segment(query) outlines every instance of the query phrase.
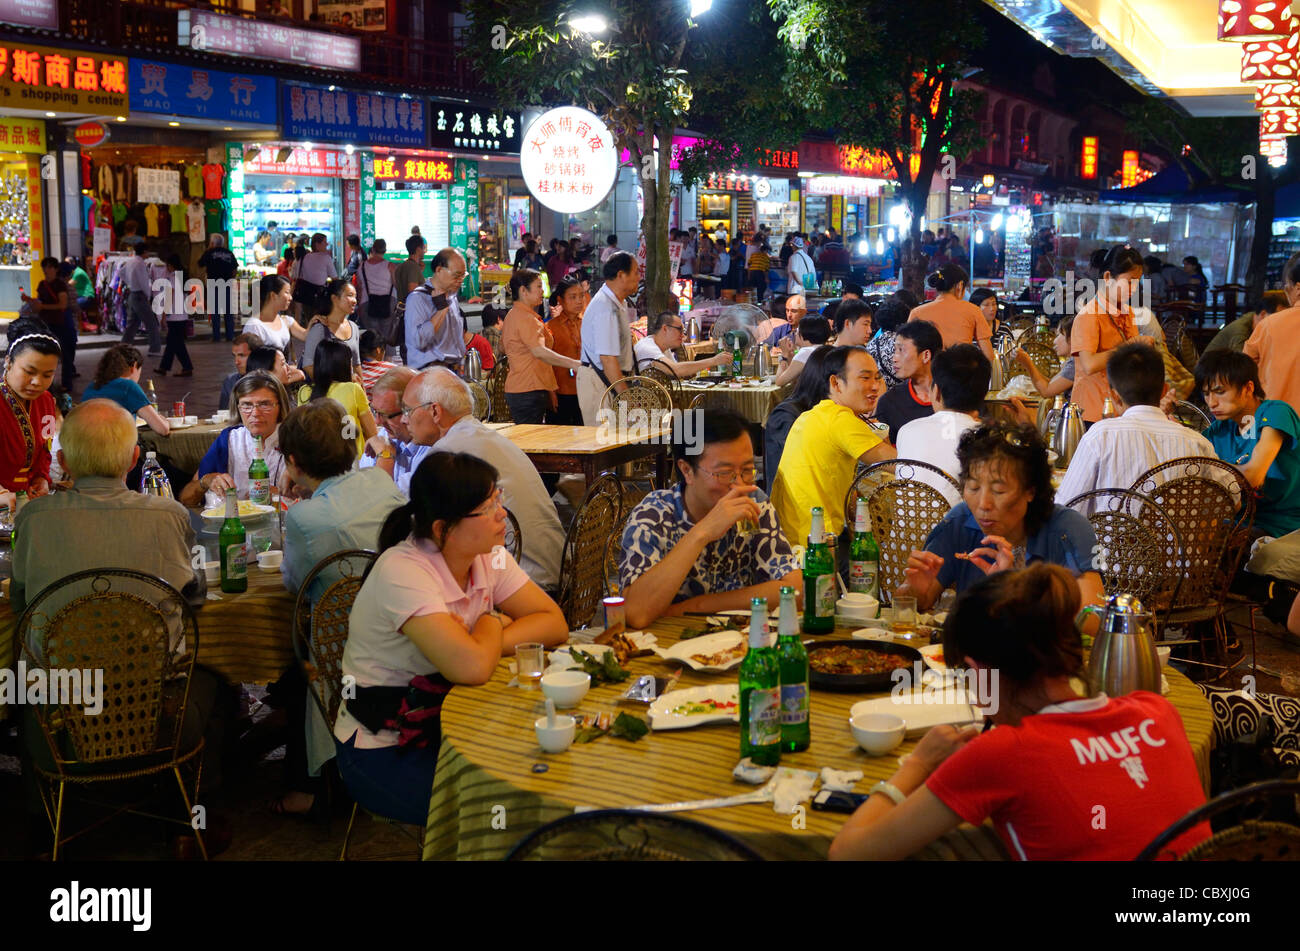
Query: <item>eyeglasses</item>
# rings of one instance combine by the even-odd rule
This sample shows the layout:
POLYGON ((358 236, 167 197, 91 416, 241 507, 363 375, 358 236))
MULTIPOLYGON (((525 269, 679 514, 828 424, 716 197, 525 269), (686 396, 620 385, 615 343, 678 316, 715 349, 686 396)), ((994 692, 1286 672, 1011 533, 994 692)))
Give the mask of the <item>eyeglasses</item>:
POLYGON ((391 420, 405 414, 405 408, 399 408, 399 409, 390 413, 385 413, 380 411, 374 410, 374 415, 380 419, 385 420, 391 420))
POLYGON ((701 470, 712 476, 720 485, 729 486, 735 483, 738 478, 745 484, 753 484, 756 478, 757 468, 751 465, 743 468, 738 472, 732 469, 723 469, 715 471, 701 470))
POLYGON ((684 325, 680 324, 672 324, 668 325, 669 329, 673 330, 679 333, 684 333, 685 329, 684 325))
POLYGON ((277 409, 278 405, 275 401, 239 401, 238 408, 241 413, 266 413, 271 411, 277 409))
POLYGON ((401 415, 409 417, 413 415, 421 409, 434 405, 433 401, 427 401, 413 407, 406 405, 403 401, 401 415))
POLYGON ((466 516, 468 518, 489 516, 493 515, 499 510, 505 508, 503 500, 503 493, 500 488, 496 488, 489 499, 485 504, 486 510, 473 512, 466 516))

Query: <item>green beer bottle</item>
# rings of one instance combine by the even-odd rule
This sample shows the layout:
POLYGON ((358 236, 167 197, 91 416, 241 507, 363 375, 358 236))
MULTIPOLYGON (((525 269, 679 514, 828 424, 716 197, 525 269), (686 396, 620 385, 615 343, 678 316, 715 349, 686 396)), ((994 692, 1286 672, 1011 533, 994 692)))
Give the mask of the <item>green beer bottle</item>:
POLYGON ((743 375, 743 352, 740 345, 740 339, 738 335, 733 341, 732 362, 732 372, 731 374, 734 379, 743 375))
POLYGON ((776 647, 769 647, 766 627, 767 611, 765 598, 754 598, 751 602, 749 649, 739 669, 739 686, 741 758, 748 757, 755 765, 775 765, 779 763, 782 743, 781 712, 781 679, 776 647))
POLYGON ((247 591, 247 555, 245 530, 238 514, 238 503, 235 491, 232 487, 226 491, 226 506, 225 517, 219 533, 221 590, 227 593, 238 593, 247 591))
POLYGON ((255 446, 253 459, 248 469, 249 491, 249 501, 256 504, 269 505, 271 496, 271 483, 269 469, 264 457, 263 439, 258 436, 255 446))
POLYGON ((803 570, 804 594, 804 612, 802 630, 806 633, 828 633, 833 631, 835 623, 835 570, 830 551, 825 539, 823 508, 814 506, 811 511, 811 523, 803 570))
POLYGON ((879 581, 878 574, 879 552, 878 546, 871 532, 866 499, 860 498, 856 502, 855 530, 851 541, 848 585, 851 592, 865 593, 879 599, 879 581))
POLYGON ((799 635, 795 589, 784 585, 780 590, 780 601, 777 650, 781 685, 781 747, 783 751, 796 752, 808 749, 811 740, 810 725, 809 664, 807 652, 799 635))

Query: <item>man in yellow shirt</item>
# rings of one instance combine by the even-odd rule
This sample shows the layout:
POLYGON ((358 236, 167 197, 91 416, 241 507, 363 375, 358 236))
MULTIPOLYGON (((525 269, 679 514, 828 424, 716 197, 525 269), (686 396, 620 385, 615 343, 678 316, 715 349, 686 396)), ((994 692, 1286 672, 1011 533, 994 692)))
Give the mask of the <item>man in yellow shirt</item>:
POLYGON ((824 509, 826 531, 838 535, 844 527, 844 500, 854 478, 858 461, 868 464, 895 458, 895 450, 861 418, 873 411, 884 386, 879 370, 870 353, 859 347, 837 347, 822 364, 828 379, 829 397, 798 417, 790 430, 773 486, 772 499, 785 535, 794 545, 807 544, 811 508, 818 505, 824 509))

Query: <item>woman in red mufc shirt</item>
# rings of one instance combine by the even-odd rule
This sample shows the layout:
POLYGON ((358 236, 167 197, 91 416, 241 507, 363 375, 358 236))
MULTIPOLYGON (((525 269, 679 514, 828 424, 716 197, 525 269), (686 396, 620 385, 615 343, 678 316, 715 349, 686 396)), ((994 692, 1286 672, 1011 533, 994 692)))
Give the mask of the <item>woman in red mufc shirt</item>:
MULTIPOLYGON (((1162 697, 1142 690, 1118 698, 1079 696, 1071 680, 1086 677, 1080 638, 1073 621, 1081 603, 1078 587, 1067 569, 1039 562, 1027 569, 993 574, 960 596, 944 627, 944 655, 950 665, 960 660, 990 685, 987 712, 996 727, 987 733, 941 725, 929 731, 888 783, 881 783, 839 832, 830 849, 831 859, 903 859, 966 821, 977 825, 989 818, 1011 857, 1024 860, 1132 860, 1157 835, 1205 801, 1193 754, 1177 711, 1162 697)), ((1204 822, 1177 839, 1164 859, 1183 853, 1211 834, 1204 822)))
POLYGON ((55 401, 48 391, 59 363, 61 351, 58 341, 40 320, 21 319, 10 324, 7 333, 9 344, 3 381, 0 385, 0 485, 12 506, 14 492, 23 491, 32 499, 49 493, 50 450, 49 444, 57 429, 58 414, 55 401))

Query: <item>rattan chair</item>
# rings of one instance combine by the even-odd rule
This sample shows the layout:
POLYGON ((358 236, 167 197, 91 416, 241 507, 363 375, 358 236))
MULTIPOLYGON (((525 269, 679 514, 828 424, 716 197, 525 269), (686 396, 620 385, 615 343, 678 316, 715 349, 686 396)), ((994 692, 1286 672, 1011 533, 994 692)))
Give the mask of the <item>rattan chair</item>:
POLYGON ((1201 660, 1179 659, 1217 671, 1219 680, 1237 665, 1227 663, 1228 628, 1225 621, 1222 572, 1228 547, 1242 524, 1243 501, 1237 483, 1223 474, 1218 460, 1190 456, 1154 467, 1137 480, 1132 489, 1156 502, 1177 528, 1181 539, 1181 552, 1171 542, 1166 545, 1165 562, 1168 571, 1180 574, 1183 579, 1165 621, 1164 627, 1208 627, 1208 636, 1164 641, 1165 645, 1199 645, 1201 660), (1210 661, 1209 644, 1213 643, 1224 662, 1210 661))
POLYGON ((703 823, 674 816, 628 810, 594 810, 563 817, 534 830, 515 845, 506 856, 506 861, 553 860, 578 861, 762 861, 762 857, 747 845, 730 835, 703 823))
POLYGON ((490 398, 490 419, 494 422, 512 422, 512 417, 505 396, 505 389, 508 372, 508 359, 503 355, 495 361, 493 369, 489 374, 486 388, 490 398))
POLYGON ((619 568, 623 533, 634 509, 649 492, 632 482, 623 482, 622 487, 621 511, 617 529, 611 535, 607 545, 605 567, 605 587, 611 597, 620 593, 619 568))
POLYGON ((474 418, 480 421, 488 421, 491 415, 491 399, 485 387, 476 381, 466 380, 466 384, 471 394, 472 407, 471 412, 474 418))
POLYGON ((1300 780, 1269 780, 1251 784, 1225 793, 1198 807, 1169 827, 1137 855, 1136 861, 1151 861, 1168 857, 1169 846, 1187 831, 1224 813, 1255 808, 1259 818, 1242 819, 1231 827, 1220 830, 1181 856, 1182 861, 1300 861, 1300 810, 1296 809, 1300 794, 1300 780))
POLYGON ((571 629, 581 628, 590 622, 606 590, 606 567, 609 542, 621 523, 622 507, 622 488, 617 476, 607 473, 597 479, 589 488, 566 533, 561 569, 560 589, 558 602, 571 629))
MULTIPOLYGON (((308 682, 310 694, 317 705, 327 726, 332 730, 343 695, 342 658, 347 639, 351 609, 365 577, 377 556, 372 550, 351 549, 335 553, 317 563, 303 581, 296 600, 291 631, 295 654, 308 682), (311 601, 310 593, 318 582, 325 585, 316 602, 311 601)), ((346 860, 352 832, 361 806, 354 801, 339 856, 340 861, 346 860)), ((377 821, 394 824, 404 829, 399 822, 366 809, 366 813, 377 821)), ((411 835, 411 839, 419 847, 422 837, 411 835)), ((403 854, 391 856, 409 858, 407 852, 403 854)))
POLYGON ((1082 494, 1064 504, 1088 518, 1096 536, 1098 548, 1094 558, 1094 566, 1102 577, 1105 590, 1108 594, 1125 593, 1135 595, 1154 616, 1168 611, 1175 600, 1182 576, 1167 569, 1168 551, 1182 549, 1177 527, 1154 501, 1128 489, 1102 488, 1082 494))
POLYGON ((930 532, 952 508, 951 502, 937 486, 946 484, 960 496, 960 485, 954 477, 933 465, 918 460, 894 459, 874 464, 859 472, 849 489, 844 502, 845 524, 854 525, 858 497, 866 498, 874 535, 880 551, 879 570, 881 601, 892 603, 892 592, 906 581, 905 570, 911 551, 922 549, 930 532), (926 481, 917 477, 926 473, 926 481))
POLYGON ((1194 404, 1189 402, 1180 400, 1176 402, 1169 415, 1184 426, 1202 433, 1212 425, 1213 421, 1206 413, 1194 404))
POLYGON ((618 383, 611 384, 602 395, 600 406, 613 410, 615 419, 626 418, 633 426, 642 413, 649 426, 653 429, 663 422, 663 416, 673 409, 672 397, 667 387, 653 378, 643 375, 634 375, 623 378, 624 387, 621 391, 617 389, 618 383))
POLYGON ((1028 339, 1021 343, 1020 347, 1030 359, 1036 368, 1049 381, 1061 371, 1061 360, 1053 348, 1045 344, 1039 339, 1028 339))
POLYGON ((522 535, 518 520, 511 510, 506 509, 507 523, 504 544, 505 549, 509 552, 516 562, 519 561, 522 551, 522 535))
POLYGON ((689 405, 689 410, 733 409, 735 404, 726 390, 707 390, 700 393, 693 398, 689 405))
POLYGON ((675 372, 662 359, 657 359, 642 367, 639 372, 642 377, 656 382, 663 386, 669 393, 674 405, 680 397, 681 391, 680 382, 675 372))
POLYGON ((58 860, 64 845, 89 829, 65 836, 63 824, 68 788, 119 783, 170 773, 175 779, 184 807, 184 816, 170 819, 136 811, 148 799, 122 806, 104 804, 112 813, 91 828, 124 813, 145 814, 181 825, 194 835, 202 858, 209 858, 202 831, 193 825, 194 805, 199 801, 204 743, 202 736, 187 741, 182 735, 200 634, 194 611, 181 594, 162 580, 134 570, 105 568, 77 572, 37 593, 17 623, 16 635, 27 671, 46 670, 51 685, 64 679, 59 672, 102 672, 101 710, 93 715, 84 708, 85 695, 53 697, 30 710, 48 744, 51 766, 35 763, 41 799, 53 832, 52 858, 58 860), (181 768, 193 769, 193 790, 187 789, 181 768))

